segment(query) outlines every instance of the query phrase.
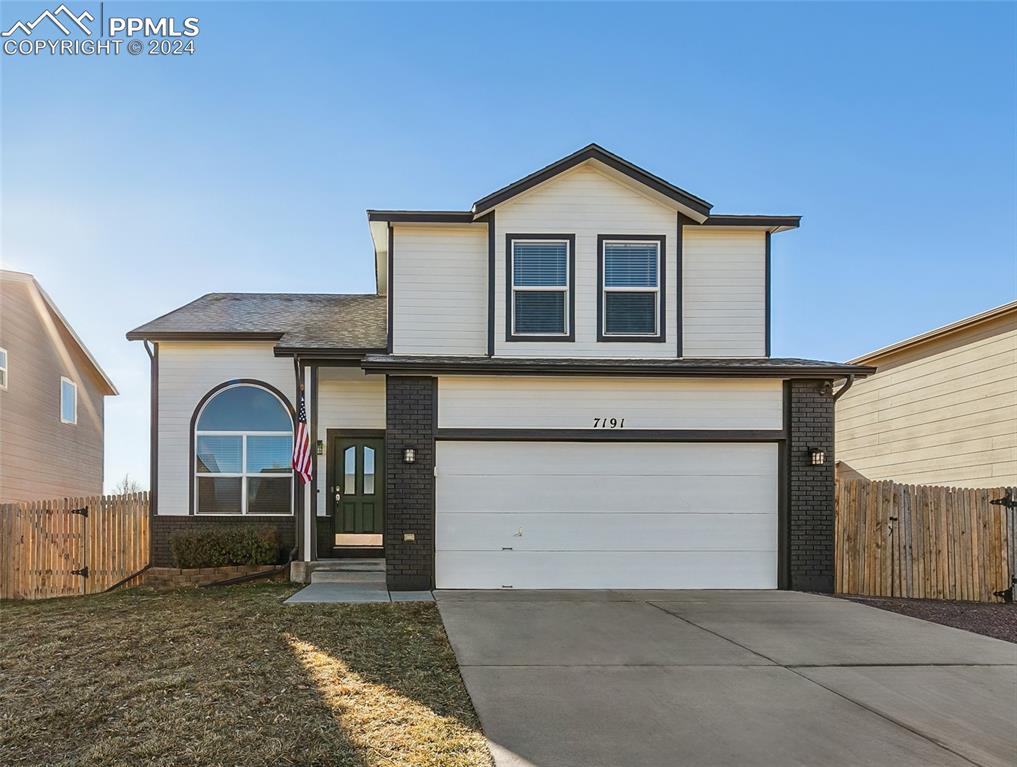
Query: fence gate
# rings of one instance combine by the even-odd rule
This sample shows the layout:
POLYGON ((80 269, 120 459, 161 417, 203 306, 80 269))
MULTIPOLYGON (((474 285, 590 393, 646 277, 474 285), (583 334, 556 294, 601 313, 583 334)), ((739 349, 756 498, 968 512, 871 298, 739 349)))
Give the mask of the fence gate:
POLYGON ((848 594, 994 602, 1002 599, 994 594, 1007 589, 1017 568, 1015 560, 1015 508, 991 502, 1017 493, 1013 488, 972 489, 900 484, 893 482, 838 478, 836 496, 836 592, 848 594))
POLYGON ((148 562, 149 536, 149 493, 123 495, 82 497, 51 500, 0 504, 0 599, 31 599, 99 593, 106 590, 144 568, 148 562))

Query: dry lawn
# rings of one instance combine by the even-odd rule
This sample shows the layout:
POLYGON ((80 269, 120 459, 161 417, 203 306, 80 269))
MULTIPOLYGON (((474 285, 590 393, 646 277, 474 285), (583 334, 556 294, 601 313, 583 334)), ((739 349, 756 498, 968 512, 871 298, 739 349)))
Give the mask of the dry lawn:
POLYGON ((278 767, 283 765, 365 767, 379 765, 489 767, 491 759, 434 604, 284 605, 280 602, 295 589, 287 585, 250 585, 156 595, 138 591, 102 596, 0 605, 0 764, 48 766, 176 765, 190 767, 225 765, 278 767))

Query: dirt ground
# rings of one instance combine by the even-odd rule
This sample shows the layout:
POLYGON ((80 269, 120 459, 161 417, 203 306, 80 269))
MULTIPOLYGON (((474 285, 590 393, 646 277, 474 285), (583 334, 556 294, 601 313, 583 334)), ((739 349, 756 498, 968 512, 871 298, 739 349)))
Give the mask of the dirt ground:
POLYGON ((846 597, 855 601, 882 609, 895 612, 1011 642, 1017 643, 1017 603, 986 603, 875 597, 846 597))

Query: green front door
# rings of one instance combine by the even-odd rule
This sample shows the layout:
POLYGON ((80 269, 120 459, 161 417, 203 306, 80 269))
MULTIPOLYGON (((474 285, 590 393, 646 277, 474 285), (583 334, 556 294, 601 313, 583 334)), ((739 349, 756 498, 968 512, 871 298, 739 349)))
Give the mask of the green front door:
POLYGON ((332 488, 335 547, 345 547, 382 546, 384 501, 383 494, 384 441, 380 438, 364 438, 334 437, 332 448, 334 484, 332 488))

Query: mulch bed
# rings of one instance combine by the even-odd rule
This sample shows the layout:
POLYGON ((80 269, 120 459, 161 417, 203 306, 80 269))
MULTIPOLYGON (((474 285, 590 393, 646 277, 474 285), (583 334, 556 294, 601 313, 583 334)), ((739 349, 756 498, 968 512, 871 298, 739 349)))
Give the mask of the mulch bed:
POLYGON ((845 597, 854 601, 882 609, 961 629, 1007 641, 1017 643, 1017 604, 964 602, 898 598, 866 597, 845 597))
POLYGON ((0 765, 63 767, 230 767, 490 767, 491 757, 434 603, 338 605, 283 605, 294 586, 274 584, 179 590, 164 595, 142 590, 95 596, 0 604, 0 765))

